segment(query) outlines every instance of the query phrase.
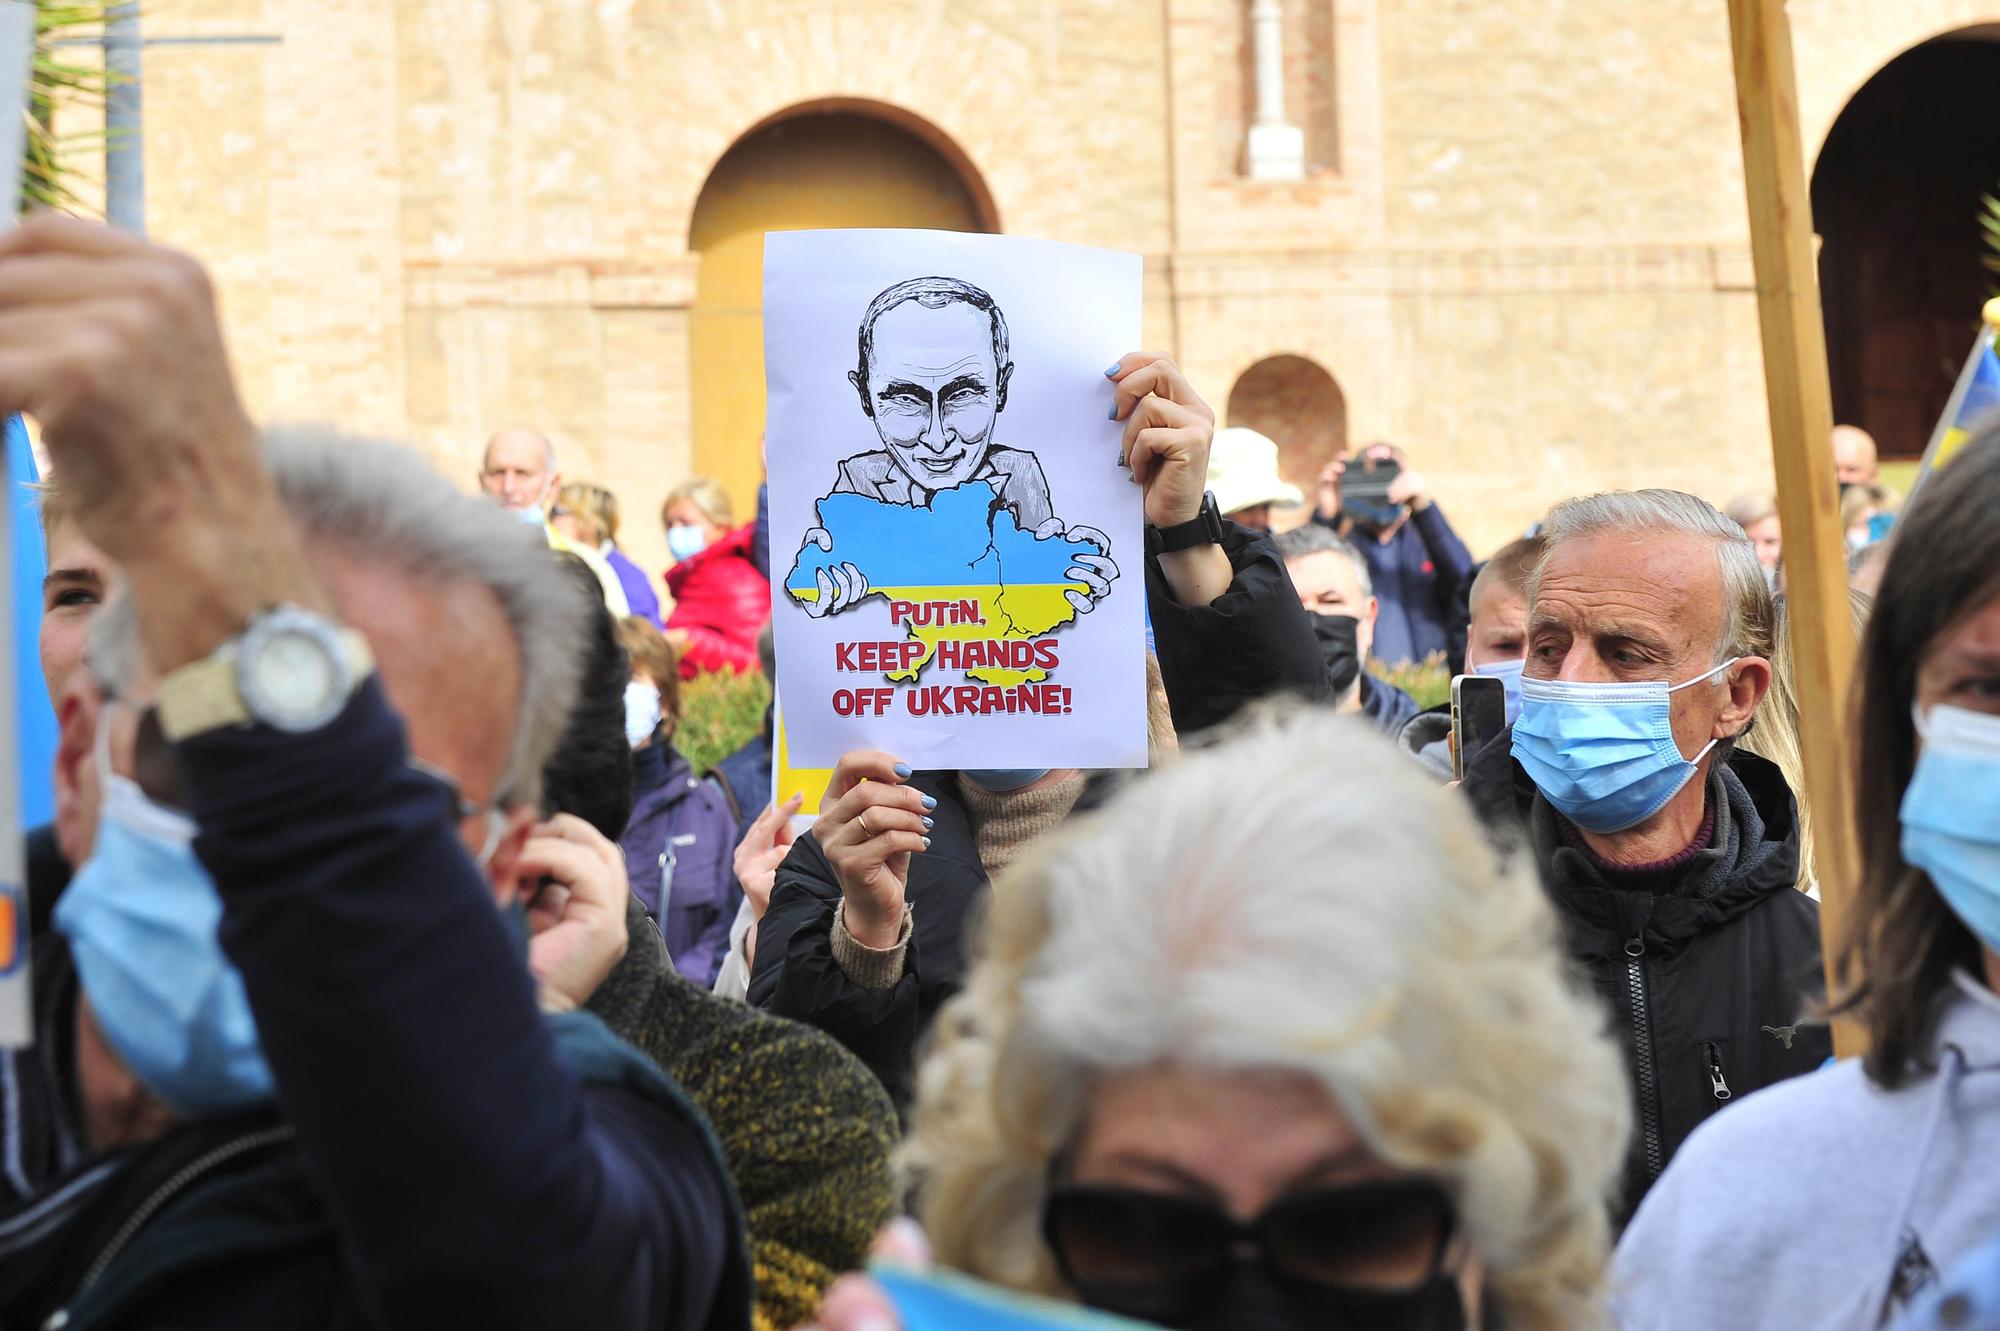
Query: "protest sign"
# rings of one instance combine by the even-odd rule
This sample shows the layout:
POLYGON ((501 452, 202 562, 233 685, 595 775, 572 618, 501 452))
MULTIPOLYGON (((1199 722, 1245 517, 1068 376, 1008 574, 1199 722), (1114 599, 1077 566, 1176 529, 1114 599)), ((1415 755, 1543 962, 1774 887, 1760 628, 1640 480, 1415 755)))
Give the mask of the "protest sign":
POLYGON ((784 708, 780 697, 773 706, 773 806, 781 806, 795 794, 801 797, 800 809, 792 816, 793 831, 800 834, 810 830, 819 817, 823 796, 834 774, 832 768, 800 768, 793 765, 790 742, 786 730, 784 708))
MULTIPOLYGON (((17 695, 12 676, 17 667, 12 614, 0 615, 0 1047, 23 1047, 32 1041, 32 1013, 21 827, 17 695)), ((18 213, 26 127, 25 120, 34 35, 34 11, 31 5, 0 0, 0 171, 5 171, 6 210, 1 216, 10 226, 18 213)), ((0 530, 0 587, 12 587, 11 546, 8 530, 0 530)), ((0 504, 0 524, 15 521, 11 503, 0 504)), ((10 432, 19 426, 9 421, 10 432)))
POLYGON ((828 768, 851 748, 885 749, 919 768, 1128 767, 1145 765, 1142 497, 1119 462, 1123 426, 1109 418, 1114 388, 1103 372, 1140 342, 1142 264, 1137 256, 1018 238, 921 231, 845 230, 767 235, 764 302, 774 624, 791 759, 803 768, 828 768))
POLYGON ((917 1272, 879 1263, 871 1273, 895 1306, 905 1331, 1146 1331, 1147 1325, 1076 1306, 1011 1291, 947 1271, 917 1272))

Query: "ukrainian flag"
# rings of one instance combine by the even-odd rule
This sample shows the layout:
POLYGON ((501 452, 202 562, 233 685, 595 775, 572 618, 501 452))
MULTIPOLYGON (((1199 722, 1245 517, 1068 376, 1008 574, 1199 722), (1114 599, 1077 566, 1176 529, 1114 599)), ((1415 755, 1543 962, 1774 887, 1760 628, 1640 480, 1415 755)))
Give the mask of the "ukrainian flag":
POLYGON ((1996 352, 1996 328, 2000 328, 2000 297, 1988 302, 1983 312, 1984 325, 1928 445, 1913 492, 1932 471, 1948 465, 1984 418, 2000 408, 2000 352, 1996 352))

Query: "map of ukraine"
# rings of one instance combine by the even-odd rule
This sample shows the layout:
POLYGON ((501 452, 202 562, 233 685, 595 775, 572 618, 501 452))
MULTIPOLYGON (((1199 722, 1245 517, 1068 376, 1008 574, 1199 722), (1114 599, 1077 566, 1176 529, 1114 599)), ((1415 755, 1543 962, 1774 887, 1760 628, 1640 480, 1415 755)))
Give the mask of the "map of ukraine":
POLYGON ((1053 537, 1041 539, 1021 530, 1011 510, 1001 505, 991 483, 981 480, 936 493, 929 507, 890 503, 859 494, 837 492, 818 501, 818 523, 832 538, 832 551, 807 544, 784 583, 788 594, 802 604, 818 600, 818 571, 852 563, 868 580, 868 595, 909 606, 895 616, 922 650, 907 667, 890 670, 884 677, 893 682, 915 682, 943 651, 946 667, 963 669, 969 678, 1001 687, 1045 681, 1048 671, 1027 644, 1073 621, 1077 612, 1064 593, 1089 589, 1065 575, 1077 556, 1103 553, 1094 546, 1053 537))

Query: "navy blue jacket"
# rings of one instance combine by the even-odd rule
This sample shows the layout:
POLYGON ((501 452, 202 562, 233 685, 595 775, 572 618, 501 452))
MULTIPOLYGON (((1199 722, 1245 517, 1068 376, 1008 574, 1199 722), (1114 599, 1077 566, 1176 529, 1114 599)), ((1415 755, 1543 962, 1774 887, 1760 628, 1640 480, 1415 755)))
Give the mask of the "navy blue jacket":
POLYGON ((331 727, 299 736, 258 728, 212 731, 175 747, 199 833, 195 847, 225 902, 220 941, 242 974, 286 1120, 303 1143, 339 1240, 338 1288, 297 1291, 301 1300, 337 1296, 379 1327, 739 1328, 748 1321, 748 1281, 732 1186, 704 1123, 565 1055, 541 1016, 520 945, 460 841, 444 787, 408 765, 404 728, 371 678, 331 727))
POLYGON ((1409 694, 1397 686, 1364 671, 1360 681, 1362 711, 1380 731, 1393 739, 1399 735, 1406 724, 1421 710, 1409 694))
POLYGON ((1380 612, 1375 628, 1372 657, 1391 665, 1449 652, 1453 604, 1475 564, 1470 554, 1445 517, 1440 505, 1434 502, 1422 511, 1413 513, 1386 544, 1359 530, 1348 537, 1368 564, 1380 612))

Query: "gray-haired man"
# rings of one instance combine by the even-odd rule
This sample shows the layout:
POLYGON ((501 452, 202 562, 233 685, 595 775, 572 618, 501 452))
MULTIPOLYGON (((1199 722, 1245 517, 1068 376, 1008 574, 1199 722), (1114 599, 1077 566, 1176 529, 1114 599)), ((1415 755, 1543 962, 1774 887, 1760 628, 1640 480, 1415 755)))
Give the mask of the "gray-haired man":
POLYGON ((131 610, 108 610, 92 668, 113 683, 159 678, 132 738, 132 761, 104 760, 105 799, 91 850, 55 911, 75 968, 75 1017, 173 1116, 167 1135, 107 1157, 82 1153, 0 1227, 0 1305, 21 1324, 331 1325, 742 1326, 749 1279, 727 1174, 698 1118, 657 1071, 586 1017, 542 1021, 517 934, 504 919, 545 871, 527 852, 542 767, 571 709, 577 608, 537 538, 396 450, 323 434, 264 445, 235 395, 206 277, 192 261, 99 227, 44 218, 0 239, 0 409, 36 414, 81 528, 123 568, 131 610))
POLYGON ((1831 1051, 1826 1030, 1799 1025, 1820 971, 1817 907, 1795 888, 1798 871, 1797 806, 1775 765, 1732 751, 1770 684, 1773 610, 1754 548, 1738 526, 1698 497, 1651 489, 1567 501, 1552 511, 1542 532, 1547 546, 1530 580, 1522 710, 1509 745, 1490 744, 1477 755, 1464 786, 1488 821, 1522 824, 1578 959, 1587 966, 1613 1012, 1631 1059, 1637 1114, 1621 1214, 1629 1215, 1686 1135, 1731 1097, 1815 1068, 1831 1051))

